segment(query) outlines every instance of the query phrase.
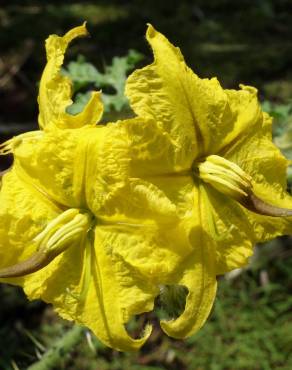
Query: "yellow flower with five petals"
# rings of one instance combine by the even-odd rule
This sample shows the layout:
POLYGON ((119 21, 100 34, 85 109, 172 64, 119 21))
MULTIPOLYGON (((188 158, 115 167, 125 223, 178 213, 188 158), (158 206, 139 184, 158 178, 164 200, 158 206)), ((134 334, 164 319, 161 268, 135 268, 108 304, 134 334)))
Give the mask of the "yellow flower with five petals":
POLYGON ((59 73, 68 43, 77 36, 87 34, 84 25, 68 32, 64 37, 50 36, 46 43, 48 61, 41 80, 39 98, 39 125, 41 130, 20 135, 1 145, 1 154, 12 152, 14 156, 14 166, 3 177, 0 195, 0 280, 22 286, 30 299, 40 298, 52 304, 61 316, 88 326, 107 345, 122 350, 137 349, 144 343, 152 328, 147 326, 142 338, 134 339, 129 336, 124 326, 132 316, 153 309, 154 301, 162 285, 183 285, 188 289, 185 310, 177 319, 161 322, 162 328, 169 335, 180 338, 190 335, 202 326, 210 312, 216 291, 216 275, 246 264, 255 242, 267 240, 281 234, 291 232, 291 218, 274 216, 291 216, 292 200, 285 192, 285 174, 287 162, 271 141, 271 119, 262 113, 253 88, 243 86, 240 91, 223 90, 216 79, 200 79, 187 67, 179 50, 173 47, 165 37, 149 26, 146 36, 154 52, 155 59, 153 64, 135 72, 129 77, 126 90, 132 106, 139 117, 102 126, 95 126, 102 116, 102 105, 99 92, 94 92, 84 111, 74 117, 65 112, 71 101, 71 85, 69 80, 59 73))
POLYGON ((133 143, 140 142, 141 150, 133 152, 133 163, 141 168, 141 177, 146 178, 165 193, 176 205, 181 219, 188 234, 192 249, 180 276, 175 282, 188 288, 185 310, 179 318, 162 323, 162 328, 168 335, 178 338, 182 338, 192 334, 203 325, 212 307, 216 288, 216 276, 247 264, 255 243, 269 240, 279 235, 292 233, 292 198, 286 191, 286 173, 288 162, 272 142, 271 117, 262 111, 257 98, 256 88, 241 85, 240 91, 223 89, 216 78, 208 79, 200 79, 186 64, 180 50, 173 45, 149 24, 146 37, 154 53, 154 63, 136 71, 128 78, 126 92, 135 113, 144 119, 143 127, 139 127, 137 133, 130 131, 133 143))

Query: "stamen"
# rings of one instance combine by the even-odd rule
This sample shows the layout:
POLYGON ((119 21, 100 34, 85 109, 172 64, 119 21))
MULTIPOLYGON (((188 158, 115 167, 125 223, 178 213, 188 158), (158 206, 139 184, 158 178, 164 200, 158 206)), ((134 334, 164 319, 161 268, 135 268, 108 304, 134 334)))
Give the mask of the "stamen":
POLYGON ((292 216, 292 209, 281 208, 267 203, 261 199, 257 197, 253 190, 252 181, 251 176, 244 172, 238 165, 219 156, 215 155, 212 155, 207 157, 205 161, 198 165, 200 178, 205 182, 209 184, 222 193, 234 199, 250 211, 263 215, 275 217, 287 217, 292 216))
POLYGON ((37 271, 48 265, 52 260, 71 246, 74 245, 83 238, 85 238, 91 224, 91 218, 88 213, 81 214, 79 210, 75 209, 68 209, 57 217, 47 225, 45 229, 33 239, 33 243, 36 244, 37 252, 26 260, 14 265, 0 270, 0 278, 17 277, 24 276, 37 271))
POLYGON ((200 178, 205 182, 211 184, 215 188, 221 192, 239 201, 247 197, 249 192, 252 187, 251 181, 251 177, 247 174, 237 165, 229 161, 222 157, 216 155, 212 155, 207 157, 205 161, 198 166, 199 170, 200 178))
POLYGON ((248 181, 251 181, 252 179, 250 175, 249 175, 245 172, 236 164, 220 156, 216 155, 211 155, 209 156, 208 157, 208 161, 212 163, 220 165, 220 166, 228 168, 239 175, 240 177, 244 178, 248 181))

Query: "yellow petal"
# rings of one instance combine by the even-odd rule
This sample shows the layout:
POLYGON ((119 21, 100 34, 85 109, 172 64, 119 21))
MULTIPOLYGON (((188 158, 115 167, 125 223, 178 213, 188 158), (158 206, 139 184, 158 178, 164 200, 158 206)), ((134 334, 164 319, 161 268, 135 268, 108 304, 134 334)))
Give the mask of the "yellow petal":
POLYGON ((261 122, 262 116, 262 111, 257 96, 257 91, 255 88, 248 86, 240 85, 241 90, 224 90, 228 100, 228 106, 230 111, 230 115, 226 115, 226 117, 221 117, 225 120, 222 123, 227 129, 220 138, 220 143, 217 147, 213 149, 213 154, 217 151, 226 151, 226 148, 231 146, 242 138, 251 129, 255 130, 259 122, 261 122))
POLYGON ((216 78, 208 79, 201 79, 190 70, 185 63, 179 49, 174 47, 166 38, 149 25, 146 36, 154 52, 154 63, 133 73, 127 80, 126 93, 135 112, 142 117, 157 121, 161 130, 171 138, 175 153, 175 163, 178 170, 189 168, 196 157, 215 153, 230 142, 256 120, 259 110, 259 106, 256 98, 255 89, 244 87, 241 91, 223 90, 216 78))
POLYGON ((81 127, 85 125, 95 125, 101 118, 103 111, 103 106, 100 97, 100 93, 96 92, 93 93, 90 100, 82 112, 75 116, 72 116, 66 113, 66 109, 72 102, 71 97, 72 93, 71 88, 71 81, 66 77, 61 75, 60 70, 63 63, 65 53, 69 43, 76 37, 87 35, 86 27, 84 23, 83 25, 72 29, 62 37, 55 35, 51 35, 46 41, 47 63, 41 78, 38 101, 39 105, 39 126, 43 129, 48 129, 57 127, 62 128, 74 128, 81 127))
POLYGON ((156 121, 137 118, 134 119, 126 120, 119 123, 115 123, 115 131, 119 131, 119 135, 122 137, 127 138, 129 147, 130 167, 130 175, 137 177, 156 176, 154 175, 161 176, 166 175, 175 171, 175 165, 177 150, 174 146, 171 138, 167 133, 162 131, 156 121))
MULTIPOLYGON (((287 159, 283 156, 278 148, 272 143, 271 136, 271 119, 266 113, 258 121, 257 125, 252 126, 240 140, 239 140, 224 153, 225 157, 239 165, 252 178, 253 190, 254 194, 267 203, 279 207, 292 209, 292 197, 286 191, 287 187, 286 174, 288 163, 287 159)), ((272 239, 279 235, 288 234, 292 232, 292 217, 272 217, 259 215, 249 211, 245 210, 249 220, 253 225, 255 232, 256 241, 261 242, 272 239)))
POLYGON ((189 292, 186 301, 185 311, 176 320, 163 321, 160 323, 163 330, 169 336, 180 339, 185 338, 195 333, 203 326, 209 315, 215 299, 217 284, 214 269, 210 269, 210 265, 204 262, 208 252, 202 250, 208 246, 206 244, 198 246, 196 252, 190 257, 188 257, 188 262, 182 266, 184 270, 183 276, 175 283, 187 287, 189 292))
POLYGON ((147 33, 147 38, 155 53, 155 61, 152 65, 136 71, 127 79, 126 92, 132 107, 137 114, 144 118, 157 121, 162 131, 168 133, 176 151, 176 161, 175 165, 179 168, 189 168, 193 159, 197 152, 197 140, 193 120, 193 113, 188 104, 187 97, 184 92, 184 88, 188 90, 193 81, 193 75, 191 71, 187 70, 179 50, 174 48, 164 37, 149 26, 147 33))
POLYGON ((155 297, 159 292, 159 284, 168 283, 170 274, 174 270, 179 268, 190 248, 184 246, 189 244, 186 236, 175 224, 167 228, 167 234, 162 225, 148 222, 143 225, 131 223, 121 223, 97 224, 94 235, 94 249, 92 244, 84 251, 84 245, 71 247, 45 268, 25 278, 24 289, 30 299, 40 298, 47 302, 52 303, 57 312, 63 317, 89 327, 99 339, 109 346, 124 351, 139 349, 150 335, 151 327, 147 326, 141 338, 137 339, 131 338, 125 329, 125 325, 131 317, 152 310, 155 297))
POLYGON ((88 317, 92 322, 90 326, 99 338, 113 347, 124 350, 137 349, 145 342, 149 333, 139 340, 134 341, 125 333, 124 324, 133 316, 153 309, 154 298, 159 292, 158 286, 167 282, 173 271, 178 268, 189 251, 187 238, 177 225, 170 225, 166 228, 153 222, 143 224, 133 223, 120 223, 97 226, 95 232, 96 274, 93 280, 96 285, 96 290, 91 290, 92 297, 89 298, 92 305, 96 302, 96 306, 93 306, 88 317), (92 318, 92 312, 97 312, 98 320, 92 318), (99 320, 103 320, 103 324, 98 324, 99 320))
POLYGON ((81 112, 75 115, 72 115, 65 113, 64 123, 56 124, 57 126, 67 128, 79 128, 83 126, 95 126, 100 120, 102 116, 103 112, 103 105, 101 99, 101 92, 93 91, 89 100, 86 105, 81 112))
POLYGON ((53 304, 54 309, 64 318, 86 326, 106 345, 122 351, 137 350, 147 339, 151 332, 151 326, 146 327, 142 337, 138 339, 134 339, 129 336, 124 326, 132 312, 138 313, 151 310, 153 306, 153 301, 157 291, 146 283, 140 282, 141 287, 137 287, 138 279, 133 279, 123 262, 116 260, 106 253, 105 245, 101 243, 97 237, 95 245, 88 245, 91 249, 89 257, 84 252, 84 245, 74 246, 67 250, 44 269, 25 277, 24 288, 25 292, 30 299, 41 299, 48 303, 53 304))
POLYGON ((98 171, 98 163, 102 162, 102 156, 100 152, 100 148, 104 133, 107 129, 104 127, 97 127, 85 127, 73 130, 69 129, 56 129, 52 131, 44 132, 38 131, 41 135, 29 135, 23 139, 20 136, 15 145, 13 151, 15 159, 14 164, 15 168, 19 175, 26 183, 30 184, 59 203, 70 208, 87 208, 86 192, 90 189, 95 186, 94 182, 98 171))
MULTIPOLYGON (((147 183, 151 189, 151 187, 160 189, 160 193, 164 195, 163 199, 167 199, 175 207, 175 211, 177 219, 176 223, 177 222, 182 222, 186 224, 187 230, 189 226, 188 222, 193 219, 195 223, 196 214, 193 196, 194 189, 194 185, 193 178, 187 175, 181 176, 177 176, 173 174, 162 176, 147 176, 147 183)), ((169 211, 168 216, 168 220, 176 220, 169 211)), ((160 218, 163 220, 163 217, 160 218)), ((162 211, 161 214, 162 217, 162 211)))
POLYGON ((216 292, 216 275, 215 246, 214 242, 208 233, 208 211, 206 200, 203 194, 204 189, 200 186, 199 191, 194 193, 194 206, 196 210, 196 219, 193 220, 193 224, 198 224, 191 229, 190 236, 190 242, 193 247, 193 252, 180 267, 177 278, 173 283, 185 286, 188 290, 188 294, 184 311, 177 319, 168 321, 161 321, 161 328, 169 335, 176 338, 184 338, 193 334, 202 327, 209 315, 213 304, 216 292))
POLYGON ((247 265, 249 261, 249 257, 253 254, 253 247, 255 243, 255 239, 253 227, 249 221, 245 211, 236 201, 219 192, 211 186, 205 184, 206 198, 206 205, 208 217, 208 225, 210 237, 211 237, 216 245, 216 274, 218 275, 223 274, 234 269, 242 267, 247 265))
POLYGON ((151 333, 151 325, 146 326, 145 330, 140 339, 134 339, 126 332, 125 325, 133 315, 152 310, 154 298, 157 293, 158 288, 136 277, 122 259, 112 251, 114 241, 104 235, 97 226, 95 234, 95 254, 93 258, 92 279, 85 304, 86 309, 81 312, 81 320, 92 329, 95 335, 108 345, 116 349, 124 351, 135 350, 139 349, 145 342, 151 333))
POLYGON ((161 224, 150 220, 143 223, 139 220, 129 220, 125 219, 120 221, 106 223, 102 221, 96 231, 101 239, 102 237, 109 253, 122 258, 131 269, 134 275, 159 284, 166 283, 169 277, 180 265, 185 256, 191 253, 191 246, 188 241, 186 233, 181 224, 173 223, 167 224, 161 224))
MULTIPOLYGON (((0 194, 0 268, 3 268, 14 265, 29 258, 36 250, 37 244, 33 242, 33 238, 43 230, 49 221, 55 218, 61 211, 49 200, 34 189, 28 186, 20 180, 14 170, 12 169, 3 176, 2 184, 0 194)), ((22 278, 16 279, 8 279, 9 282, 22 285, 22 278)))
MULTIPOLYGON (((133 138, 125 128, 128 121, 97 127, 85 127, 73 130, 67 129, 57 129, 43 133, 38 130, 39 135, 33 134, 16 138, 13 150, 15 161, 14 165, 19 176, 26 182, 47 195, 61 205, 71 208, 85 208, 91 210, 96 216, 112 216, 125 213, 129 218, 150 218, 157 217, 167 219, 176 217, 176 206, 163 193, 160 189, 147 180, 139 179, 142 163, 132 156, 136 146, 132 146, 133 138)), ((148 155, 152 158, 149 164, 154 165, 154 159, 150 150, 148 155)))
MULTIPOLYGON (((155 125, 150 123, 149 127, 142 119, 134 119, 107 125, 107 130, 99 144, 94 146, 98 155, 90 154, 93 159, 89 161, 96 166, 95 170, 88 165, 86 183, 94 184, 87 191, 87 203, 94 214, 98 217, 110 217, 115 220, 124 217, 142 219, 155 219, 159 222, 164 222, 168 223, 178 219, 175 199, 170 199, 164 191, 169 187, 169 183, 155 183, 155 178, 164 178, 168 175, 163 172, 164 164, 169 173, 173 173, 173 166, 170 159, 167 169, 166 162, 170 147, 164 151, 155 145, 164 142, 160 131, 156 131, 155 125)), ((177 179, 176 175, 170 180, 175 184, 177 179)), ((189 174, 188 180, 191 185, 193 180, 189 174)), ((181 183, 177 183, 178 190, 181 183)))

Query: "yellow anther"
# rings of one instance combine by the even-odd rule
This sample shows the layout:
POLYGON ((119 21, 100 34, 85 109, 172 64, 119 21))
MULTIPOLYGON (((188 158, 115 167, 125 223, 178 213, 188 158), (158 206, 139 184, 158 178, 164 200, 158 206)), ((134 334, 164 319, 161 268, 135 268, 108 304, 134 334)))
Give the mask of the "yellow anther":
POLYGON ((252 178, 235 163, 227 160, 224 158, 217 155, 211 155, 206 158, 206 160, 198 165, 199 175, 204 182, 209 184, 222 193, 234 199, 246 208, 253 212, 264 215, 275 217, 285 217, 292 216, 292 210, 275 206, 265 202, 254 194, 252 184, 252 178))
POLYGON ((27 259, 15 265, 0 270, 0 278, 23 276, 37 271, 48 265, 54 258, 78 242, 84 241, 86 234, 90 228, 92 221, 90 215, 86 213, 82 213, 77 209, 68 209, 49 223, 44 230, 32 240, 36 244, 37 252, 27 259))
POLYGON ((252 188, 251 177, 246 173, 236 164, 221 157, 217 155, 212 155, 207 157, 205 161, 198 166, 199 170, 199 176, 204 182, 208 183, 221 192, 239 201, 241 201, 248 196, 252 188))
POLYGON ((84 235, 88 230, 90 226, 90 218, 88 214, 81 214, 78 209, 69 209, 64 212, 51 222, 47 226, 41 233, 34 238, 34 240, 38 245, 38 250, 44 250, 48 252, 57 252, 58 254, 84 235))

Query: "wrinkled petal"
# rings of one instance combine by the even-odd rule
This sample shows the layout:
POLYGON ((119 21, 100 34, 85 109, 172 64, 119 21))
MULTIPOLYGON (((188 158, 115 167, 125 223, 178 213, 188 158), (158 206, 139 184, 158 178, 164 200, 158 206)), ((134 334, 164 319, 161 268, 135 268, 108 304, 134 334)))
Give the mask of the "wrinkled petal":
POLYGON ((242 206, 232 199, 226 196, 210 186, 205 186, 206 194, 206 203, 209 231, 210 236, 216 245, 216 274, 218 275, 223 274, 234 269, 242 267, 248 264, 249 257, 253 254, 253 247, 255 243, 255 239, 253 227, 242 206))
POLYGON ((188 290, 188 294, 184 311, 177 319, 161 322, 162 329, 169 335, 176 338, 184 338, 193 334, 200 329, 207 319, 210 313, 215 298, 217 282, 216 281, 216 246, 210 236, 208 220, 208 213, 209 211, 203 187, 199 186, 199 191, 194 191, 194 205, 196 217, 192 220, 194 225, 191 231, 189 237, 190 242, 193 247, 193 252, 180 267, 177 279, 172 283, 185 286, 188 290))
MULTIPOLYGON (((100 143, 100 150, 94 162, 98 169, 93 171, 88 166, 88 184, 90 180, 95 184, 87 193, 88 204, 94 214, 98 217, 112 217, 113 220, 123 215, 129 218, 146 219, 155 219, 159 222, 169 223, 174 221, 178 222, 178 214, 177 199, 168 197, 168 188, 181 193, 181 200, 184 195, 182 187, 186 184, 171 170, 172 163, 170 158, 168 169, 166 161, 169 147, 166 154, 157 145, 163 138, 162 132, 157 131, 156 126, 149 123, 149 127, 142 119, 134 119, 107 125, 108 130, 100 143), (163 172, 164 165, 169 171, 163 172), (161 173, 157 171, 161 168, 161 173)), ((185 177, 190 189, 194 185, 189 172, 185 177)))
POLYGON ((101 226, 97 227, 96 231, 100 237, 102 236, 106 242, 105 248, 108 249, 108 253, 121 257, 132 269, 133 275, 143 277, 148 281, 152 281, 157 283, 166 283, 168 278, 179 265, 184 257, 191 253, 192 248, 188 241, 187 234, 181 224, 171 223, 167 225, 154 222, 150 220, 143 223, 138 220, 124 220, 106 223, 101 221, 101 226))
MULTIPOLYGON (((225 157, 239 165, 244 171, 252 177, 253 191, 259 198, 268 203, 279 207, 292 209, 292 197, 286 192, 287 186, 286 173, 288 162, 271 140, 271 127, 272 119, 265 113, 260 121, 259 120, 257 125, 251 128, 245 135, 226 151, 225 157)), ((261 242, 272 239, 279 235, 288 234, 292 232, 292 217, 272 217, 259 215, 249 211, 245 210, 246 215, 252 224, 255 230, 256 241, 261 242)))
POLYGON ((95 186, 96 174, 98 171, 98 165, 102 160, 101 147, 104 135, 105 127, 86 127, 74 130, 66 129, 58 129, 44 133, 38 131, 39 135, 30 135, 21 140, 22 134, 14 139, 16 143, 13 150, 14 158, 14 167, 18 174, 27 184, 35 187, 48 195, 57 202, 70 208, 87 208, 87 193, 95 186))
POLYGON ((166 175, 175 171, 175 148, 170 137, 167 133, 162 131, 156 121, 137 118, 136 119, 126 120, 119 123, 115 123, 115 131, 119 131, 119 135, 122 137, 127 138, 129 147, 130 167, 130 176, 136 177, 159 176, 166 175))
MULTIPOLYGON (((0 268, 4 268, 25 260, 33 254, 36 250, 37 245, 33 242, 33 238, 43 230, 49 221, 53 219, 61 212, 56 205, 33 188, 28 186, 17 176, 16 171, 12 169, 3 176, 0 195, 0 268)), ((15 279, 8 279, 9 282, 20 285, 22 284, 22 277, 15 279)))
MULTIPOLYGON (((123 325, 133 316, 151 310, 155 296, 159 294, 159 285, 170 281, 170 277, 176 269, 180 269, 181 263, 189 252, 190 248, 186 234, 180 226, 175 224, 166 226, 150 221, 143 224, 134 221, 130 224, 125 221, 117 223, 97 226, 95 232, 95 247, 97 264, 96 275, 96 283, 99 287, 96 301, 98 304, 94 311, 100 310, 99 316, 104 318, 106 324, 102 332, 108 342, 115 347, 125 349, 126 345, 139 347, 142 343, 142 338, 136 346, 133 340, 123 334, 123 325), (110 339, 111 329, 115 335, 110 339), (123 348, 119 342, 125 342, 123 348)), ((101 333, 100 327, 95 333, 100 337, 101 333)))
POLYGON ((130 337, 125 328, 125 324, 134 316, 153 309, 154 301, 159 292, 159 285, 170 281, 169 275, 176 269, 180 269, 181 264, 190 249, 187 238, 177 225, 171 225, 166 233, 161 232, 163 227, 153 222, 142 225, 138 223, 129 223, 125 222, 116 223, 100 224, 95 228, 94 239, 94 245, 87 246, 84 254, 84 246, 74 246, 65 251, 63 255, 58 256, 50 265, 38 272, 25 277, 24 289, 30 299, 40 298, 49 303, 53 304, 57 312, 66 319, 73 320, 90 328, 100 340, 109 346, 124 351, 138 349, 146 340, 150 334, 152 328, 148 325, 140 339, 134 339, 130 337))
POLYGON ((230 111, 230 115, 226 115, 225 120, 220 124, 226 126, 226 131, 223 129, 220 141, 213 149, 213 153, 223 151, 225 151, 235 143, 241 140, 241 138, 247 136, 250 129, 256 130, 257 126, 262 119, 262 113, 260 104, 257 97, 257 90, 253 87, 240 85, 241 90, 224 90, 228 100, 228 106, 230 111))
POLYGON ((27 276, 23 285, 25 292, 30 299, 41 299, 53 305, 54 309, 64 318, 86 326, 106 345, 122 351, 137 350, 147 339, 151 332, 151 326, 147 326, 141 338, 135 340, 129 336, 125 328, 125 324, 129 319, 128 313, 132 310, 138 313, 152 310, 154 297, 157 293, 155 288, 150 285, 132 277, 123 261, 119 261, 106 253, 105 246, 96 236, 95 246, 90 242, 84 250, 84 245, 72 246, 45 268, 33 274, 27 276), (131 310, 127 309, 131 304, 131 310))
POLYGON ((154 63, 133 73, 127 80, 126 93, 135 112, 141 117, 157 121, 161 130, 168 135, 173 145, 175 153, 175 163, 178 170, 189 168, 195 158, 215 152, 225 146, 242 132, 249 124, 257 119, 259 108, 254 89, 243 87, 242 91, 228 90, 223 90, 216 78, 208 79, 201 79, 190 70, 186 65, 179 49, 174 47, 166 38, 149 25, 146 36, 154 52, 154 63))
POLYGON ((71 82, 68 77, 61 75, 60 70, 64 60, 64 55, 69 43, 76 37, 87 35, 88 34, 84 23, 82 26, 72 29, 62 37, 55 35, 51 35, 46 41, 47 64, 41 77, 38 101, 39 105, 39 126, 43 129, 50 129, 51 127, 68 128, 77 128, 86 125, 95 125, 101 118, 103 111, 103 107, 99 92, 93 92, 91 98, 82 112, 75 116, 66 113, 66 109, 72 102, 71 98, 72 94, 71 82))
POLYGON ((136 162, 137 158, 132 155, 136 147, 131 145, 131 139, 125 135, 127 131, 122 128, 122 122, 104 127, 56 130, 37 135, 26 136, 24 140, 16 137, 13 151, 15 158, 15 168, 19 176, 30 185, 47 194, 59 204, 72 208, 88 208, 96 215, 101 217, 121 214, 125 214, 129 217, 136 218, 176 218, 176 206, 166 197, 161 189, 145 179, 139 179, 139 174, 141 167, 141 161, 136 162))
POLYGON ((197 152, 196 144, 197 140, 193 121, 192 112, 186 100, 184 89, 188 89, 193 82, 192 79, 193 75, 191 71, 186 69, 183 58, 178 49, 173 48, 163 36, 157 32, 150 26, 147 32, 147 38, 155 53, 155 61, 152 65, 136 71, 128 78, 126 88, 126 93, 135 112, 141 117, 157 121, 163 132, 169 135, 176 152, 176 167, 189 168, 193 159, 193 154, 197 152))
POLYGON ((116 255, 112 249, 112 240, 102 233, 97 226, 95 233, 95 260, 91 285, 89 289, 87 303, 91 308, 82 312, 82 319, 94 332, 103 342, 114 348, 125 351, 138 349, 145 343, 151 332, 151 325, 147 326, 140 339, 134 339, 130 337, 125 328, 125 325, 133 315, 152 310, 154 297, 157 293, 157 288, 147 282, 132 275, 132 271, 123 260, 116 255), (92 317, 92 312, 96 312, 96 317, 92 317))

